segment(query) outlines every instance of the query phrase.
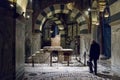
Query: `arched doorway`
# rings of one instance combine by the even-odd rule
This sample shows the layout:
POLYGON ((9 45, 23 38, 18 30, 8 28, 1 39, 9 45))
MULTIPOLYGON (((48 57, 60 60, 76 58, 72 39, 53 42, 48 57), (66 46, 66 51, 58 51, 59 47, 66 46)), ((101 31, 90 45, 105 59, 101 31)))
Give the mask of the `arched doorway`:
MULTIPOLYGON (((89 19, 88 19, 88 16, 86 16, 84 13, 79 10, 79 9, 76 8, 70 9, 67 7, 67 4, 55 4, 44 9, 43 9, 43 11, 39 14, 36 21, 36 19, 35 30, 39 30, 41 32, 42 35, 42 38, 43 38, 43 35, 44 37, 46 36, 44 35, 45 33, 44 33, 46 31, 47 34, 48 34, 48 38, 46 38, 46 42, 47 42, 47 39, 48 39, 48 43, 45 43, 45 45, 42 45, 42 47, 46 45, 46 46, 49 45, 50 46, 51 45, 51 36, 50 35, 51 35, 51 31, 50 30, 52 29, 49 27, 53 25, 56 24, 56 26, 58 26, 58 29, 59 31, 58 31, 60 35, 61 38, 61 41, 60 42, 61 42, 60 46, 62 46, 63 48, 70 48, 70 44, 72 41, 76 41, 76 44, 75 44, 76 46, 75 46, 76 53, 80 53, 80 50, 79 50, 80 49, 80 39, 77 38, 81 38, 79 37, 81 32, 82 32, 82 30, 84 31, 85 30, 87 35, 89 33, 90 26, 89 26, 89 19), (81 25, 82 25, 82 28, 81 28, 81 25), (47 28, 46 30, 45 28, 47 28), (85 25, 83 26, 83 25, 85 25), (79 47, 78 47, 79 46, 79 47), (79 49, 78 48, 79 48, 79 49)), ((42 39, 43 41, 42 42, 43 42, 43 44, 44 44, 45 41, 42 39)), ((57 41, 57 40, 54 40, 54 41, 57 41)), ((57 28, 57 27, 56 27, 57 28)))

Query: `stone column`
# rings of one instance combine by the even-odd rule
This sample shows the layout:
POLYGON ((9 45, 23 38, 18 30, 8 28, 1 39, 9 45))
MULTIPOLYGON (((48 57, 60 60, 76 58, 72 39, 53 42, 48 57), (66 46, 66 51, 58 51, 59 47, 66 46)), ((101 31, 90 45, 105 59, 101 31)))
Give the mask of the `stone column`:
POLYGON ((27 62, 28 57, 30 57, 32 53, 32 10, 31 9, 27 9, 26 16, 26 21, 25 34, 25 62, 27 62))
POLYGON ((119 3, 120 5, 120 1, 118 0, 117 1, 110 5, 111 18, 110 22, 111 21, 110 23, 111 27, 111 56, 112 54, 111 59, 111 63, 112 67, 111 65, 113 71, 119 75, 120 75, 120 62, 119 64, 120 60, 120 16, 119 18, 120 13, 120 9, 117 9, 120 7, 119 3))
POLYGON ((95 25, 92 25, 91 31, 92 29, 91 34, 92 41, 93 40, 97 40, 97 27, 99 26, 95 25))
POLYGON ((36 53, 37 50, 38 52, 41 48, 41 33, 33 33, 32 36, 32 54, 36 53))
POLYGON ((14 14, 12 10, 9 10, 3 7, 4 8, 0 7, 0 80, 15 80, 15 71, 16 73, 15 68, 15 18, 13 18, 13 14, 14 14))
POLYGON ((83 59, 84 55, 85 49, 84 39, 84 35, 82 33, 80 36, 80 56, 81 62, 84 62, 84 57, 83 59))
POLYGON ((24 23, 20 20, 16 19, 16 48, 15 46, 16 50, 15 49, 16 53, 15 56, 16 70, 16 80, 19 80, 20 75, 21 76, 23 76, 24 72, 24 68, 25 56, 25 23, 24 23))
POLYGON ((0 27, 1 25, 0 30, 0 80, 21 80, 23 78, 24 70, 24 56, 25 52, 24 48, 25 50, 24 44, 25 46, 25 25, 24 21, 21 20, 23 20, 20 16, 20 15, 16 14, 13 10, 9 9, 3 8, 0 7, 0 27), (15 15, 19 15, 17 16, 15 15))

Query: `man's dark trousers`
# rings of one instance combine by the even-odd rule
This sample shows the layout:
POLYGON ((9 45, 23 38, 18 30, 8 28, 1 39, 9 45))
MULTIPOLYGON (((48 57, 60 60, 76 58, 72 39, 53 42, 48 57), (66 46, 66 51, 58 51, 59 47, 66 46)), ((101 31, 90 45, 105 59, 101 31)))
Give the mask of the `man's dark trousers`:
POLYGON ((93 65, 94 67, 94 73, 97 74, 97 59, 94 59, 90 58, 90 66, 89 64, 90 73, 93 73, 93 65), (94 66, 93 64, 94 62, 94 66), (92 61, 93 61, 93 62, 92 63, 92 61))

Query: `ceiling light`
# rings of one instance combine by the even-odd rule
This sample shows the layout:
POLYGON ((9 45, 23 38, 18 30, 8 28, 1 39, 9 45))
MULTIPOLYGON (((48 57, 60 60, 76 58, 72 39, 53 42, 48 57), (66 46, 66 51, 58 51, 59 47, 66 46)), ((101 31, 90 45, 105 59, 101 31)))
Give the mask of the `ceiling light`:
POLYGON ((51 33, 53 33, 52 29, 50 32, 51 33))
POLYGON ((26 18, 29 19, 30 17, 31 16, 27 15, 26 18))
POLYGON ((32 0, 29 1, 32 2, 32 0))
POLYGON ((99 25, 99 22, 96 22, 96 25, 99 25))
POLYGON ((12 4, 9 5, 13 8, 15 6, 12 4))
POLYGON ((107 10, 105 10, 104 17, 107 17, 105 18, 109 17, 109 14, 107 10))
POLYGON ((59 27, 60 30, 63 30, 65 28, 63 27, 59 27))
POLYGON ((90 7, 89 9, 88 7, 88 11, 91 11, 90 7))

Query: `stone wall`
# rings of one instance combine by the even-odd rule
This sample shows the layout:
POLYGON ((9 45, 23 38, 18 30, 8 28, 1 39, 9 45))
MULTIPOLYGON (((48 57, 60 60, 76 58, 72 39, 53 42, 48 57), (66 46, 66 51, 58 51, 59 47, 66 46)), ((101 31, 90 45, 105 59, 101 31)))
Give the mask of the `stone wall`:
POLYGON ((25 32, 25 62, 28 62, 27 58, 28 60, 28 57, 30 57, 32 53, 32 10, 30 9, 29 8, 26 14, 27 14, 31 17, 26 19, 25 32))
POLYGON ((16 58, 15 61, 16 59, 16 79, 18 80, 18 78, 22 76, 24 73, 24 69, 25 55, 25 24, 22 22, 18 20, 16 20, 16 56, 15 54, 16 58))
POLYGON ((120 19, 119 14, 120 16, 120 10, 118 8, 120 7, 119 3, 120 5, 120 1, 119 0, 117 1, 111 5, 110 6, 111 14, 111 18, 112 22, 110 23, 112 31, 111 39, 112 37, 111 42, 111 49, 112 59, 111 60, 112 64, 112 68, 114 72, 120 75, 120 62, 119 64, 120 58, 120 48, 119 50, 120 46, 120 19))
POLYGON ((14 18, 14 11, 10 10, 6 8, 1 8, 0 6, 0 80, 21 80, 23 78, 24 70, 24 53, 25 55, 24 51, 25 47, 24 48, 25 42, 24 44, 25 40, 25 26, 22 21, 21 23, 18 19, 17 21, 15 16, 14 18))
POLYGON ((111 47, 112 59, 111 60, 112 64, 112 68, 114 72, 120 75, 120 62, 119 64, 120 58, 120 48, 119 50, 120 46, 120 20, 111 24, 112 28, 112 38, 111 36, 112 40, 112 43, 111 41, 112 46, 111 47), (114 23, 115 23, 115 24, 114 25, 114 23))
POLYGON ((32 54, 36 53, 37 50, 38 52, 41 48, 41 33, 33 33, 32 38, 32 54))
POLYGON ((0 7, 0 80, 14 80, 15 78, 15 19, 13 17, 13 12, 7 9, 3 8, 0 7))

